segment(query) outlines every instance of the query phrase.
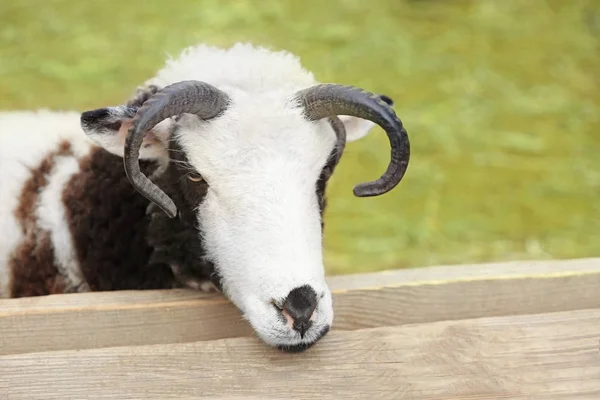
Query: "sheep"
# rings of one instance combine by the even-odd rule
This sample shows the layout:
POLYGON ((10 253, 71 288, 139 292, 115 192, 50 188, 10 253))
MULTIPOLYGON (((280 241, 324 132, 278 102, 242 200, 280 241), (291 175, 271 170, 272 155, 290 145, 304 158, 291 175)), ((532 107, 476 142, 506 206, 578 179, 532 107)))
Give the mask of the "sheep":
POLYGON ((391 147, 390 164, 378 180, 357 185, 353 193, 359 197, 379 196, 395 188, 406 173, 410 152, 408 134, 393 109, 393 101, 385 95, 377 95, 352 86, 319 83, 293 53, 239 42, 226 49, 198 43, 185 49, 175 58, 169 58, 154 76, 141 84, 131 99, 119 105, 107 105, 87 111, 16 111, 0 113, 0 288, 0 297, 18 297, 96 291, 186 288, 221 291, 240 311, 258 337, 269 346, 291 352, 305 351, 327 334, 333 322, 332 296, 325 280, 322 249, 327 184, 339 162, 346 143, 365 137, 376 124, 386 132, 391 147))

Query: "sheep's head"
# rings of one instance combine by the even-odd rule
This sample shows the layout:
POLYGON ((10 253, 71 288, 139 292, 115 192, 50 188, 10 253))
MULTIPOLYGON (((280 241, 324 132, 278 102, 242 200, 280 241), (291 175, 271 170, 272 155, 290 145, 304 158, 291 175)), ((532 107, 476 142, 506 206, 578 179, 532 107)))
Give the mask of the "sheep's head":
POLYGON ((326 283, 322 257, 322 216, 324 205, 324 187, 340 158, 346 141, 363 137, 376 123, 386 132, 391 146, 391 158, 387 169, 379 179, 355 186, 354 193, 358 197, 376 196, 388 192, 400 182, 406 170, 409 158, 409 143, 406 132, 391 107, 391 100, 356 88, 330 84, 318 85, 304 89, 267 91, 252 95, 234 87, 216 87, 200 81, 181 81, 156 92, 139 107, 123 106, 90 111, 82 114, 82 125, 87 134, 107 150, 123 156, 126 173, 133 186, 160 212, 160 218, 170 221, 186 220, 195 233, 189 251, 214 264, 223 292, 241 311, 261 339, 267 343, 289 351, 304 350, 326 334, 333 321, 332 297, 326 283), (155 159, 164 161, 164 173, 150 179, 140 171, 139 159, 155 159))

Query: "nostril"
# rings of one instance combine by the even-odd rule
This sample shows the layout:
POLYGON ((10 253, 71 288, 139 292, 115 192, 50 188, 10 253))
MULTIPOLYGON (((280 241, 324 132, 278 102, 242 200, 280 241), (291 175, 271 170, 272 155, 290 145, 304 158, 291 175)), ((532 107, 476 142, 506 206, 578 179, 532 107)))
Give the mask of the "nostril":
POLYGON ((311 318, 317 305, 317 294, 313 288, 307 285, 305 285, 294 289, 288 294, 282 306, 282 310, 292 319, 292 325, 293 329, 299 332, 302 338, 303 338, 306 332, 312 324, 311 318))
POLYGON ((310 320, 305 322, 306 321, 299 322, 299 324, 296 320, 293 325, 293 329, 300 333, 301 338, 304 338, 306 331, 311 327, 312 323, 310 320))

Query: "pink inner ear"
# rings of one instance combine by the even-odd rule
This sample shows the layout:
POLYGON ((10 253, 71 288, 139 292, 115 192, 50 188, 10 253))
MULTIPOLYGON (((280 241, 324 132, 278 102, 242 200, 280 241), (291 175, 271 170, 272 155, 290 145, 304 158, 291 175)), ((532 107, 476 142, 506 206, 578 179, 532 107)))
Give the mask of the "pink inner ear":
MULTIPOLYGON (((152 130, 145 135, 142 145, 142 148, 149 148, 153 146, 159 145, 163 144, 162 143, 152 130)), ((118 132, 118 134, 120 145, 124 146, 125 142, 125 138, 129 130, 132 125, 132 119, 127 119, 122 122, 118 132)))

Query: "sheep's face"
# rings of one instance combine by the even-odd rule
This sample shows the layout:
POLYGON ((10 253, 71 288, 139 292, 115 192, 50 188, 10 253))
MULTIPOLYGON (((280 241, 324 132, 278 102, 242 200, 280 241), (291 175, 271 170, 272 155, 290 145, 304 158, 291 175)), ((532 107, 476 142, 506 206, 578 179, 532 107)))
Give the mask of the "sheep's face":
MULTIPOLYGON (((339 141, 328 119, 309 122, 295 103, 290 102, 289 95, 276 92, 250 96, 240 91, 228 89, 229 101, 227 109, 215 118, 204 120, 193 114, 182 114, 163 120, 145 135, 139 158, 160 160, 166 168, 160 177, 153 177, 154 182, 172 198, 179 211, 178 218, 187 218, 195 234, 189 249, 197 259, 212 262, 218 275, 223 292, 240 310, 262 340, 271 345, 292 351, 305 349, 325 335, 333 321, 332 297, 326 282, 322 254, 322 216, 324 205, 324 185, 334 169, 339 141)), ((110 152, 123 156, 124 137, 138 108, 123 106, 86 112, 82 116, 82 127, 91 138, 110 152)), ((352 117, 342 117, 348 141, 363 137, 373 126, 372 122, 352 117)), ((176 273, 180 266, 171 265, 176 273)))
POLYGON ((269 344, 293 348, 315 342, 326 332, 333 319, 331 295, 325 282, 322 257, 321 212, 320 204, 323 194, 318 192, 318 181, 336 142, 336 136, 326 122, 313 124, 306 121, 298 110, 284 107, 284 99, 275 96, 251 97, 240 94, 232 97, 231 105, 221 117, 210 121, 202 121, 195 116, 185 115, 178 120, 174 135, 187 158, 192 174, 200 174, 208 186, 204 199, 197 205, 197 220, 200 234, 203 238, 207 255, 220 275, 223 292, 238 306, 260 337, 269 344))

